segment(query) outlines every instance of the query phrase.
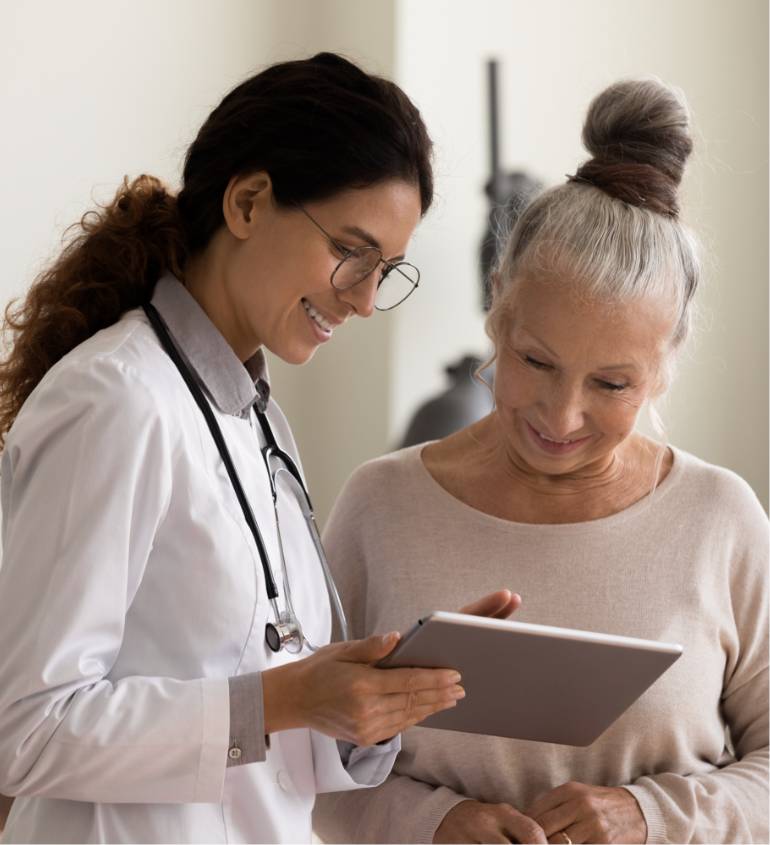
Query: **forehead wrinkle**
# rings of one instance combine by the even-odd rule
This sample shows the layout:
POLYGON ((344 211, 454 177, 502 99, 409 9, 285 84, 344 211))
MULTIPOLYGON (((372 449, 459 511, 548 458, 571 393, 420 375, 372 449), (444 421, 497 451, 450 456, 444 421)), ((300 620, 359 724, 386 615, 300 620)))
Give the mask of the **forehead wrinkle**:
MULTIPOLYGON (((541 338, 531 330, 520 323, 520 308, 514 304, 510 311, 509 317, 511 328, 522 332, 552 356, 556 361, 561 361, 561 356, 557 353, 541 338)), ((592 370, 601 371, 618 371, 622 370, 629 371, 636 373, 642 372, 645 368, 644 363, 634 357, 630 357, 628 361, 622 363, 604 364, 596 365, 591 367, 592 370)), ((592 353, 596 344, 591 344, 590 349, 592 353)))

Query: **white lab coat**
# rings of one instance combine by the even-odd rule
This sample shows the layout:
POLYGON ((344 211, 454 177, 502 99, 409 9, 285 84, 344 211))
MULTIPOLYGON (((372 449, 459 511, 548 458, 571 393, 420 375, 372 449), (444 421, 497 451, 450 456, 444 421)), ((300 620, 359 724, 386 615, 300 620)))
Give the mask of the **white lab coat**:
MULTIPOLYGON (((266 761, 226 768, 229 739, 229 676, 266 669, 296 658, 268 651, 263 636, 269 610, 259 556, 205 421, 141 311, 133 311, 71 352, 50 370, 24 406, 9 435, 2 462, 4 556, 0 584, 0 792, 18 796, 3 838, 13 842, 309 842, 315 793, 380 784, 390 771, 399 744, 354 750, 345 768, 335 740, 306 729, 273 734, 266 761)), ((281 578, 272 507, 256 423, 215 410, 265 540, 279 587, 281 578)), ((323 576, 297 509, 287 535, 294 608, 313 641, 329 642, 330 612, 323 576)), ((296 456, 294 439, 280 410, 272 399, 267 412, 279 444, 296 456)))

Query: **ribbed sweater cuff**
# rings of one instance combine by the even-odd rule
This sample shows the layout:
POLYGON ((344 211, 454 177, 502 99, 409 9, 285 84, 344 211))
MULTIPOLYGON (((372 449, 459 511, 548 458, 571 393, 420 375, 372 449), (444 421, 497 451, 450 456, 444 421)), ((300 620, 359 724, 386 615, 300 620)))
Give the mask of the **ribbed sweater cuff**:
POLYGON ((638 803, 644 817, 647 827, 647 836, 646 843, 653 845, 666 842, 666 824, 661 809, 650 793, 642 786, 636 785, 625 785, 624 788, 631 793, 638 803))
POLYGON ((432 843, 436 831, 447 814, 453 807, 462 802, 468 800, 467 796, 460 795, 445 787, 437 787, 422 809, 419 826, 415 832, 414 843, 432 843))

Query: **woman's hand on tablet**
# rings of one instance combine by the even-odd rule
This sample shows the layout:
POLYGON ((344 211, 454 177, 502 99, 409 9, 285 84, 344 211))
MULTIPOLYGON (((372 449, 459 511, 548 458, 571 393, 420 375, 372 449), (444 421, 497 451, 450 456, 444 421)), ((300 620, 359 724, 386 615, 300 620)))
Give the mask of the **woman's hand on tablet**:
POLYGON ((458 612, 471 615, 503 619, 507 618, 518 609, 522 602, 521 596, 508 590, 504 589, 487 595, 480 599, 461 608, 458 612))
POLYGON ((570 782, 556 788, 540 796, 527 811, 545 831, 550 843, 645 843, 647 838, 647 825, 640 808, 632 794, 622 787, 602 787, 570 782))
POLYGON ((433 839, 433 843, 544 843, 548 841, 543 830, 534 820, 519 812, 510 805, 505 803, 495 804, 484 803, 473 800, 465 800, 453 807, 446 815, 437 829, 433 839))
POLYGON ((459 683, 460 675, 452 670, 411 668, 379 669, 373 665, 389 654, 399 641, 399 634, 394 634, 332 644, 320 649, 310 657, 265 671, 262 676, 265 711, 265 728, 267 733, 301 727, 309 727, 327 735, 362 746, 371 745, 392 737, 435 713, 455 706, 465 693, 459 683))

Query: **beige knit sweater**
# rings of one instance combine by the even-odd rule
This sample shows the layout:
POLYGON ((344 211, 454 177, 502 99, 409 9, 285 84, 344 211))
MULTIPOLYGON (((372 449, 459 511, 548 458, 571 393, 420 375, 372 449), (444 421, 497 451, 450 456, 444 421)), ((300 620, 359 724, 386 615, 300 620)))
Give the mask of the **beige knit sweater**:
POLYGON ((452 610, 495 589, 512 588, 524 597, 517 620, 682 643, 685 654, 590 747, 583 748, 489 737, 417 727, 407 732, 391 779, 376 789, 319 796, 314 817, 314 828, 326 842, 429 842, 447 811, 466 796, 485 802, 507 802, 522 809, 540 793, 571 780, 597 785, 625 785, 633 792, 646 817, 650 842, 768 842, 768 526, 766 516, 749 486, 734 474, 675 449, 673 468, 654 494, 613 516, 589 522, 557 525, 517 524, 478 512, 448 494, 426 471, 416 446, 366 464, 354 473, 338 500, 325 533, 327 551, 355 637, 408 627, 432 610, 452 610))

